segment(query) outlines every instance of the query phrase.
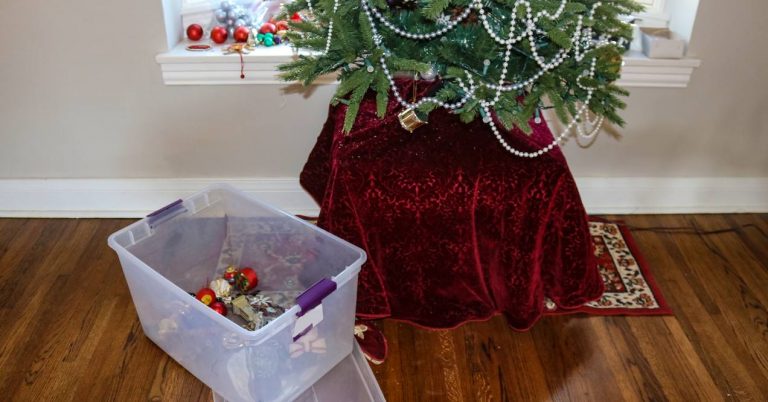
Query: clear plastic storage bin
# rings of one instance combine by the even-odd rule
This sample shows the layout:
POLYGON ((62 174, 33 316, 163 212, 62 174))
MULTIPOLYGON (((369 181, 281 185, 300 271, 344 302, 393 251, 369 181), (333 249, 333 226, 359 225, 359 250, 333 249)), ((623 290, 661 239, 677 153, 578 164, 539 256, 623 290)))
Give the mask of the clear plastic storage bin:
POLYGON ((348 359, 353 350, 353 332, 358 272, 366 257, 362 250, 310 224, 264 204, 228 185, 214 185, 182 201, 178 201, 111 235, 108 244, 117 252, 144 332, 156 344, 221 397, 231 402, 246 401, 288 401, 296 399, 344 359, 348 359), (220 274, 227 264, 252 267, 260 276, 259 290, 299 294, 296 305, 261 329, 249 331, 190 296, 220 274))
MULTIPOLYGON (((353 352, 344 359, 310 388, 292 402, 386 402, 373 373, 358 345, 355 342, 353 352)), ((214 392, 213 402, 230 402, 214 392)))

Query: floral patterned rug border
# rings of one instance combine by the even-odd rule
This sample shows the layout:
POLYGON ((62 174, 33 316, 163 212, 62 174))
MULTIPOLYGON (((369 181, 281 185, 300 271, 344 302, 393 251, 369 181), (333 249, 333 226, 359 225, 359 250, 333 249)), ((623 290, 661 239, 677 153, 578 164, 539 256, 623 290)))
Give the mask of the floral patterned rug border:
POLYGON ((629 230, 623 223, 606 221, 590 218, 589 226, 595 245, 595 254, 598 261, 598 265, 605 284, 605 292, 601 298, 576 309, 551 311, 546 314, 560 314, 583 313, 598 315, 673 315, 672 311, 667 304, 629 230))

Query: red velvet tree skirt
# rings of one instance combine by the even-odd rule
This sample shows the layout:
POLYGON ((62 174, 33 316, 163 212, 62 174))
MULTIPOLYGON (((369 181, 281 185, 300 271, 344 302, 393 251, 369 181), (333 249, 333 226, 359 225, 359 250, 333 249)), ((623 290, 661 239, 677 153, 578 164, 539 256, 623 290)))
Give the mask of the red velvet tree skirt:
MULTIPOLYGON (((385 120, 376 118, 374 97, 366 97, 353 132, 346 136, 341 130, 346 106, 333 107, 301 175, 301 183, 322 207, 318 225, 366 250, 368 259, 360 274, 357 313, 362 318, 393 318, 432 328, 450 328, 471 320, 482 320, 503 312, 513 329, 529 329, 545 312, 545 297, 553 300, 560 309, 575 308, 602 295, 603 284, 596 266, 586 213, 565 159, 559 149, 535 160, 523 159, 506 153, 480 118, 468 125, 460 122, 457 116, 441 109, 430 114, 430 123, 411 134, 401 128, 396 115, 401 108, 391 101, 385 120)), ((553 137, 545 123, 535 124, 532 137, 516 131, 507 135, 509 144, 529 152, 549 143, 553 137)))

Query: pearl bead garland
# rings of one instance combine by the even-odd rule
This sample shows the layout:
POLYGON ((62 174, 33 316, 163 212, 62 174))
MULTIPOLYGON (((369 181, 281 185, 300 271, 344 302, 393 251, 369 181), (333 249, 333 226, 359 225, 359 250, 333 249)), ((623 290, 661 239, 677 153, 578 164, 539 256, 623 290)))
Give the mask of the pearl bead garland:
MULTIPOLYGON (((323 54, 327 54, 330 49, 333 31, 334 22, 333 17, 336 13, 339 6, 339 0, 334 0, 334 4, 331 18, 329 20, 328 34, 327 35, 325 48, 323 54)), ((312 12, 310 0, 308 2, 310 8, 310 12, 312 12)))
MULTIPOLYGON (((384 17, 375 7, 371 8, 368 5, 366 0, 360 0, 368 16, 373 15, 385 26, 399 35, 410 39, 421 40, 430 40, 442 36, 457 26, 461 22, 467 18, 471 12, 472 8, 471 6, 466 8, 462 14, 461 14, 455 19, 448 21, 445 26, 435 31, 427 33, 416 33, 408 32, 399 28, 384 17)), ((373 26, 373 21, 370 22, 373 26)))
MULTIPOLYGON (((400 93, 386 62, 386 52, 383 53, 379 60, 382 69, 388 80, 394 96, 401 105, 406 108, 417 108, 426 103, 434 103, 446 109, 453 110, 461 108, 474 95, 474 91, 470 92, 465 92, 465 95, 456 103, 450 104, 434 97, 425 97, 414 103, 407 102, 400 93)), ((378 32, 373 16, 374 13, 370 8, 365 0, 361 0, 361 4, 371 26, 374 42, 379 49, 381 45, 381 36, 378 32)))
MULTIPOLYGON (((400 93, 386 62, 388 51, 383 51, 379 61, 397 101, 405 108, 417 108, 426 103, 433 103, 450 110, 460 109, 472 98, 478 99, 483 112, 483 121, 487 123, 500 144, 509 152, 519 157, 536 158, 550 151, 559 144, 564 143, 575 126, 580 137, 591 138, 598 132, 604 120, 602 115, 594 121, 590 121, 588 115, 588 107, 595 89, 584 86, 580 82, 583 77, 594 77, 596 66, 596 59, 592 59, 589 71, 577 80, 577 85, 587 92, 587 99, 561 134, 545 147, 533 152, 526 152, 518 150, 508 144, 501 134, 493 119, 490 108, 498 102, 503 91, 516 91, 533 84, 544 74, 562 64, 569 53, 567 49, 561 49, 548 63, 539 55, 535 43, 534 33, 540 33, 535 24, 543 17, 553 20, 559 18, 565 8, 566 0, 562 1, 556 12, 552 14, 545 10, 533 15, 530 2, 526 0, 516 0, 510 20, 509 33, 506 39, 500 38, 491 28, 486 16, 482 0, 474 0, 456 19, 450 20, 442 28, 430 33, 413 33, 402 30, 389 21, 374 7, 370 7, 366 0, 361 0, 361 5, 370 23, 375 46, 382 50, 382 37, 379 33, 374 16, 385 26, 399 35, 410 39, 421 40, 430 40, 445 34, 469 16, 473 7, 477 9, 486 32, 498 43, 505 45, 501 74, 497 85, 485 83, 480 85, 496 90, 493 99, 489 101, 475 98, 476 86, 471 74, 465 71, 469 84, 469 88, 460 78, 457 82, 464 92, 464 96, 457 102, 450 104, 434 97, 425 97, 414 103, 406 101, 400 93), (526 80, 512 85, 504 85, 508 69, 512 45, 520 41, 524 36, 528 38, 532 56, 542 69, 526 80), (526 7, 525 30, 515 37, 516 10, 521 5, 526 7), (587 135, 580 120, 583 114, 585 121, 593 127, 587 135)), ((583 17, 579 15, 576 28, 571 38, 571 45, 574 49, 574 58, 580 62, 591 46, 621 45, 621 41, 610 41, 603 37, 596 41, 584 41, 583 48, 579 44, 583 38, 592 38, 592 27, 583 29, 583 17)), ((331 20, 325 54, 329 50, 333 24, 331 20)), ((589 13, 589 19, 594 18, 595 11, 602 3, 596 2, 589 13)), ((339 0, 334 0, 334 15, 338 7, 339 0)))
POLYGON ((314 12, 313 6, 311 0, 307 0, 307 4, 310 14, 314 16, 315 13, 314 12))

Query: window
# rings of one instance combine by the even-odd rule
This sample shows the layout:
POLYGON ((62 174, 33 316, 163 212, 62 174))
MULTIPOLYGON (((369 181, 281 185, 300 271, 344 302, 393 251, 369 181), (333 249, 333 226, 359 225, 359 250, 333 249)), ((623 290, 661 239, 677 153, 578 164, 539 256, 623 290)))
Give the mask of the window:
POLYGON ((646 6, 645 12, 638 14, 639 21, 638 22, 640 26, 666 27, 669 19, 668 15, 665 12, 665 0, 636 0, 641 4, 646 6))
MULTIPOLYGON (((190 52, 185 49, 184 28, 192 23, 210 21, 213 2, 209 0, 162 0, 166 27, 167 51, 157 55, 156 60, 161 67, 164 82, 168 85, 276 84, 285 84, 276 75, 276 67, 294 58, 294 51, 288 46, 259 47, 243 57, 245 78, 240 78, 240 57, 235 54, 224 55, 219 48, 206 52, 190 52)), ((670 60, 648 59, 642 54, 638 31, 630 51, 626 56, 620 84, 629 87, 662 87, 683 88, 688 85, 692 73, 700 64, 693 54, 682 60, 670 60)), ((668 27, 688 41, 691 37, 699 0, 636 0, 647 7, 645 11, 634 16, 639 27, 668 27)), ((326 77, 321 83, 335 83, 335 77, 326 77)))

